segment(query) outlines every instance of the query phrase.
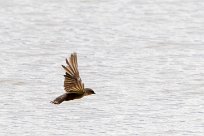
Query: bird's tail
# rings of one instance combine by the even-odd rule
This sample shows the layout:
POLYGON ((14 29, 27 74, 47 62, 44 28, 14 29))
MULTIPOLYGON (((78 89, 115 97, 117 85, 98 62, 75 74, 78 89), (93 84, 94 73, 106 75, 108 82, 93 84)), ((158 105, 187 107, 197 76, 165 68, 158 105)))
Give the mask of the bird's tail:
POLYGON ((59 96, 49 103, 58 104, 62 103, 65 99, 67 95, 66 93, 64 94, 60 96, 59 96))

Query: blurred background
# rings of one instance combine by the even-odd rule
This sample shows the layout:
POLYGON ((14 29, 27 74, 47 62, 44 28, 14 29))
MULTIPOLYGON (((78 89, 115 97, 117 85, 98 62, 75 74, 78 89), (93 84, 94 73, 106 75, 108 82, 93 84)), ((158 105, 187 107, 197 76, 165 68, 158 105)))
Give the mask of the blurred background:
POLYGON ((94 135, 103 136, 107 135, 114 136, 182 136, 203 136, 204 132, 204 21, 204 1, 199 0, 105 0, 16 0, 0 1, 0 98, 0 136, 34 136, 38 135, 47 136, 63 136, 67 135, 78 136, 94 135), (80 74, 85 86, 93 89, 97 94, 89 97, 56 105, 48 103, 63 92, 64 72, 61 66, 72 52, 77 52, 80 74))

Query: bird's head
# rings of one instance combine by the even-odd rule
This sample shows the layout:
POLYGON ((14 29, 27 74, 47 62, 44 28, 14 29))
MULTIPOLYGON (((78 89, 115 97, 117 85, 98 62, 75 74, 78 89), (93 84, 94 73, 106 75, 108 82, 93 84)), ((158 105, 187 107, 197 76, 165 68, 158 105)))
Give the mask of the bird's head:
POLYGON ((85 88, 84 90, 87 96, 88 95, 95 94, 95 93, 92 89, 88 88, 85 88))

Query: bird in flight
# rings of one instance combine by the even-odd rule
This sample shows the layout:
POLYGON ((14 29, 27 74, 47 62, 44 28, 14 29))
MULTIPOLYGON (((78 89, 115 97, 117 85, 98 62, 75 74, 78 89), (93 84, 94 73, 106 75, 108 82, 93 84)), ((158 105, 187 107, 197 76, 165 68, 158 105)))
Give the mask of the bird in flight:
POLYGON ((78 67, 77 59, 77 55, 76 53, 72 53, 69 59, 69 62, 66 58, 66 62, 67 66, 62 65, 65 71, 65 75, 64 76, 65 78, 64 83, 64 87, 65 93, 59 96, 52 101, 50 102, 54 104, 59 104, 63 102, 63 101, 67 101, 77 99, 83 98, 81 97, 85 96, 90 95, 95 93, 92 89, 84 87, 84 82, 83 84, 79 74, 78 67))

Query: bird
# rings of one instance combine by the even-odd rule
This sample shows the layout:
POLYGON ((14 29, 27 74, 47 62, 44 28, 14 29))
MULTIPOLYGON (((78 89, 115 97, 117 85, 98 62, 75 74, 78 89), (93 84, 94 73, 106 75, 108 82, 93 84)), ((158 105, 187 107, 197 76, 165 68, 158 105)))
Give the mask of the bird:
POLYGON ((68 101, 76 99, 79 99, 85 96, 91 95, 96 93, 90 88, 85 88, 83 83, 80 77, 78 69, 77 57, 77 53, 73 52, 75 53, 71 53, 71 57, 70 55, 69 60, 66 59, 66 66, 62 65, 62 67, 65 71, 64 80, 64 87, 65 93, 55 98, 51 103, 55 104, 59 104, 63 102, 64 101, 68 101))

